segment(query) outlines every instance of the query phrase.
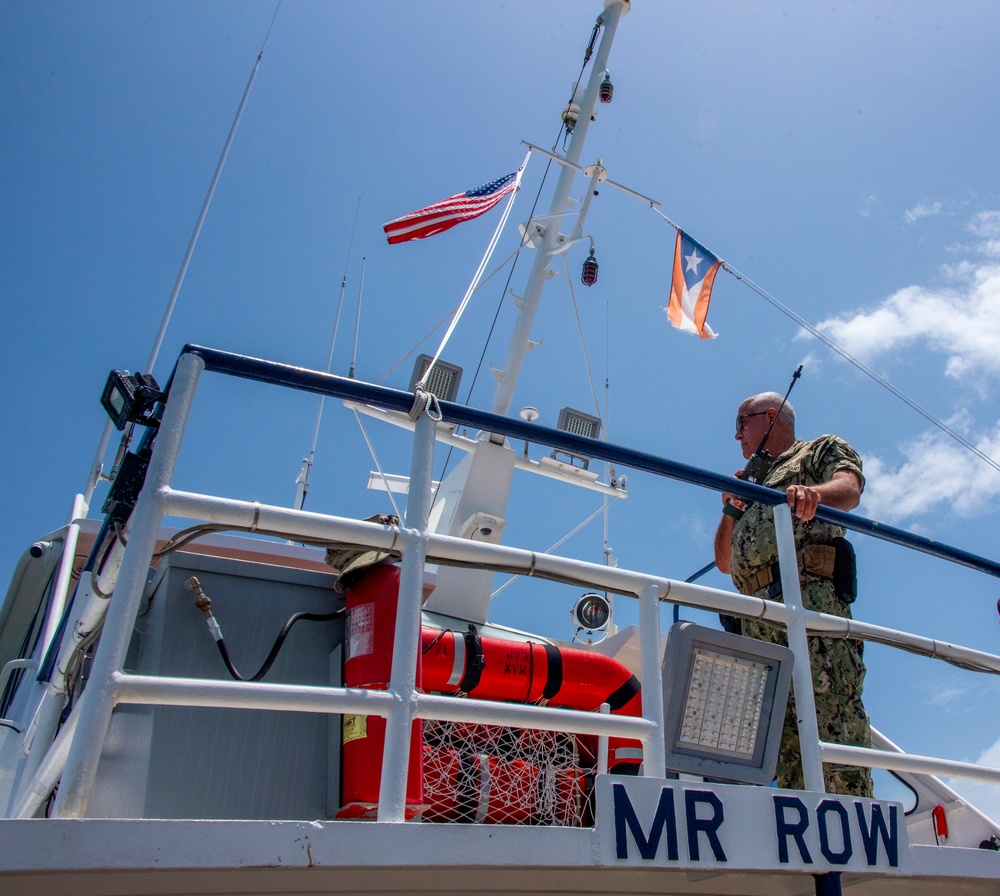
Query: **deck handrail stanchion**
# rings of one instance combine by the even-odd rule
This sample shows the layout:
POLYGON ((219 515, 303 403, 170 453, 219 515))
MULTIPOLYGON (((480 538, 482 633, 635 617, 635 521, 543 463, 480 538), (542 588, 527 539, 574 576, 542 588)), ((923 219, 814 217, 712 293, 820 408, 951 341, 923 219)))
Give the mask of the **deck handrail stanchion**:
POLYGON ((660 654, 660 609, 661 585, 656 581, 650 581, 639 594, 640 644, 640 657, 643 686, 643 717, 657 726, 654 735, 643 742, 643 775, 649 777, 662 777, 666 767, 666 758, 662 677, 660 654))
POLYGON ((793 611, 787 626, 788 643, 794 654, 792 677, 805 790, 815 792, 825 792, 823 771, 805 619, 803 612, 798 566, 795 550, 791 511, 786 503, 774 505, 774 515, 783 600, 786 607, 793 611))
POLYGON ((417 709, 416 676, 420 637, 424 566, 432 490, 432 475, 436 425, 433 419, 424 411, 416 421, 405 524, 400 580, 389 689, 396 699, 387 718, 377 821, 404 822, 411 732, 417 709))
POLYGON ((64 766, 55 806, 57 817, 84 817, 95 780, 98 763, 116 699, 116 675, 122 668, 146 582, 151 557, 154 552, 165 505, 164 492, 169 488, 194 395, 204 363, 194 354, 184 354, 179 360, 145 483, 132 518, 133 523, 113 597, 110 601, 88 686, 80 699, 80 719, 64 766))

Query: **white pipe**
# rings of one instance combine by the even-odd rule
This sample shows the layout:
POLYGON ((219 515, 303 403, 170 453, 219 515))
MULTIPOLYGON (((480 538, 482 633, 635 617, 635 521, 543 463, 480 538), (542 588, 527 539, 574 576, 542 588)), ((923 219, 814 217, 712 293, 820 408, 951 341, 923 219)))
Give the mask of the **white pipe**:
POLYGON ((79 520, 85 518, 87 513, 87 503, 82 494, 76 494, 72 505, 69 523, 64 539, 63 549, 53 590, 52 602, 47 615, 40 643, 40 655, 45 656, 58 628, 66 606, 80 531, 79 520))
MULTIPOLYGON (((596 775, 606 775, 608 772, 609 748, 609 741, 607 736, 601 735, 598 739, 598 747, 596 771, 596 775)), ((603 715, 610 715, 610 704, 605 702, 601 704, 599 711, 603 715)))
POLYGON ((575 733, 626 737, 646 742, 655 736, 654 725, 644 718, 611 715, 605 716, 595 712, 545 707, 528 704, 506 703, 436 695, 418 695, 417 717, 446 721, 467 722, 575 733))
MULTIPOLYGON (((584 174, 586 169, 582 166, 571 163, 556 153, 550 152, 527 141, 522 140, 521 145, 527 147, 530 152, 539 154, 553 161, 562 166, 570 168, 579 173, 584 174)), ((662 203, 643 194, 637 192, 606 177, 602 183, 615 188, 644 202, 655 208, 659 208, 662 203)), ((542 216, 536 216, 533 220, 543 220, 542 216)), ((574 212, 566 212, 570 214, 574 212)))
POLYGON ((868 640, 912 650, 929 657, 948 659, 982 667, 1000 673, 1000 656, 918 635, 902 633, 896 630, 848 618, 812 612, 807 612, 807 626, 811 633, 822 633, 828 637, 841 637, 868 640))
MULTIPOLYGON (((14 802, 15 806, 32 799, 31 794, 39 792, 41 785, 37 783, 43 768, 50 763, 54 748, 53 741, 59 730, 59 723, 67 698, 64 694, 53 689, 50 682, 43 693, 31 722, 22 741, 22 751, 26 757, 21 773, 20 782, 14 802)), ((59 774, 40 798, 45 799, 58 779, 59 774)), ((40 804, 40 802, 30 810, 29 816, 15 814, 15 817, 30 817, 40 804)), ((59 769, 65 758, 65 751, 59 763, 59 769)))
MULTIPOLYGON (((788 605, 663 577, 651 577, 634 571, 444 535, 428 535, 427 546, 429 560, 449 561, 501 567, 507 572, 555 579, 624 595, 637 596, 651 579, 657 582, 663 600, 694 608, 764 620, 786 626, 793 615, 788 605)), ((249 502, 171 490, 167 491, 168 514, 246 528, 256 521, 256 529, 302 540, 328 540, 367 544, 384 550, 397 547, 395 530, 378 524, 249 502)), ((804 609, 803 614, 809 632, 873 640, 892 638, 893 644, 931 656, 974 663, 1000 672, 1000 656, 908 633, 804 609)))
POLYGON ((23 783, 11 814, 12 818, 32 818, 58 783, 79 719, 79 711, 73 711, 32 775, 23 783))
POLYGON ((659 614, 661 593, 660 584, 654 580, 650 580, 639 596, 640 649, 643 695, 643 715, 655 728, 654 736, 643 744, 643 776, 662 778, 666 768, 666 760, 662 673, 660 653, 660 618, 659 614))
MULTIPOLYGON (((116 703, 320 713, 352 713, 388 717, 396 700, 390 692, 360 688, 347 688, 166 677, 115 673, 116 703)), ((599 714, 585 711, 440 695, 418 694, 415 703, 414 718, 499 725, 648 740, 654 733, 653 725, 643 718, 599 714)))
POLYGON ((386 691, 358 688, 337 688, 303 685, 182 678, 116 673, 114 679, 116 690, 116 703, 207 707, 256 710, 374 715, 386 716, 390 710, 394 698, 386 691))
POLYGON ((1000 768, 979 765, 971 763, 961 762, 862 747, 825 743, 821 744, 823 760, 835 764, 887 769, 895 771, 965 778, 1000 785, 1000 768))
POLYGON ((400 576, 389 690, 394 696, 394 707, 387 720, 381 777, 378 821, 404 822, 411 735, 417 707, 416 676, 420 645, 422 599, 428 523, 432 497, 432 475, 436 425, 425 409, 416 422, 406 517, 407 531, 404 535, 404 550, 400 576))
POLYGON ((803 776, 806 791, 825 792, 813 683, 804 615, 802 611, 802 602, 790 507, 783 502, 773 508, 784 604, 794 613, 787 624, 788 643, 794 654, 792 675, 803 776))
POLYGON ((150 463, 145 484, 133 514, 133 525, 115 591, 115 599, 110 602, 100 642, 95 655, 90 681, 80 700, 80 722, 69 751, 55 806, 57 817, 83 817, 96 778, 97 766, 114 705, 116 686, 114 676, 122 667, 147 578, 149 560, 155 549, 165 503, 163 493, 169 486, 199 376, 204 367, 203 361, 194 354, 184 354, 178 361, 170 396, 157 436, 156 449, 150 463))

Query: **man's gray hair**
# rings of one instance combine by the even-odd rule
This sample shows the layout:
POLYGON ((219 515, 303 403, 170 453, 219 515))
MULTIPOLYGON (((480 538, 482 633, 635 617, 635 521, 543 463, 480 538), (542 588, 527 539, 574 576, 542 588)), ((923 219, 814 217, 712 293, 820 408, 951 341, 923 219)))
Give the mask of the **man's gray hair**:
POLYGON ((794 433, 795 421, 795 413, 791 404, 786 400, 782 406, 783 396, 775 392, 766 392, 751 397, 745 402, 748 411, 762 411, 772 408, 780 410, 777 416, 778 420, 790 428, 794 433))

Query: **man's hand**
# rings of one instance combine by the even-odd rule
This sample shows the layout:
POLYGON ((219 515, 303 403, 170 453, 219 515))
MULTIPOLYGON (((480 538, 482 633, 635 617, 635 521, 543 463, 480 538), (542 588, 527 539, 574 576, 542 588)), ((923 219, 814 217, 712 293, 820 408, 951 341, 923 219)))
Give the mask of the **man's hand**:
POLYGON ((804 522, 811 520, 815 515, 817 507, 821 502, 819 490, 812 487, 800 485, 793 485, 786 488, 786 500, 794 515, 804 522))
POLYGON ((815 487, 799 485, 790 486, 786 490, 786 500, 794 515, 804 522, 811 520, 815 515, 817 507, 821 503, 833 508, 846 511, 852 510, 860 504, 861 486, 859 478, 854 472, 846 470, 837 470, 829 481, 815 487))
MULTIPOLYGON (((742 499, 732 493, 723 492, 721 496, 724 507, 728 503, 737 502, 737 506, 743 505, 742 499)), ((740 469, 733 474, 735 478, 740 478, 744 472, 744 469, 740 469)))

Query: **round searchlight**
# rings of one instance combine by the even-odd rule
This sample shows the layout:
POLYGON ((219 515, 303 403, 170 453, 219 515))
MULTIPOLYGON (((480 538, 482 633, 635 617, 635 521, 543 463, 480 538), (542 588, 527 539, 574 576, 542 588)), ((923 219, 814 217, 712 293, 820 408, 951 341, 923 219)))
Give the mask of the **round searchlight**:
POLYGON ((591 592, 583 595, 575 604, 572 611, 573 622, 578 628, 590 631, 602 631, 607 627, 611 616, 611 605, 607 598, 599 594, 591 592))

